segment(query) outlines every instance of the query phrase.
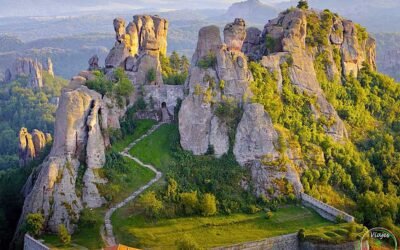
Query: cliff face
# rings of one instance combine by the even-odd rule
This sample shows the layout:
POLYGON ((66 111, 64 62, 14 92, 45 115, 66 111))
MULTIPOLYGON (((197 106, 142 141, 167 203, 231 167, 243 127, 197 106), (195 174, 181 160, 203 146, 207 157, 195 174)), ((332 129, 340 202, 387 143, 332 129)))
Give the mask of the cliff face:
POLYGON ((53 66, 52 62, 50 58, 48 58, 45 68, 41 63, 36 60, 29 58, 17 58, 13 64, 11 68, 7 69, 5 73, 5 82, 13 81, 20 77, 27 77, 28 79, 29 87, 34 88, 39 88, 43 87, 43 71, 47 72, 54 77, 53 66))
POLYGON ((291 166, 278 173, 262 165, 261 162, 265 155, 269 155, 273 158, 280 156, 275 147, 278 137, 271 120, 261 104, 251 103, 250 99, 252 95, 250 88, 252 76, 248 68, 246 56, 241 51, 246 36, 244 19, 236 19, 233 23, 227 24, 224 30, 224 44, 220 38, 219 30, 215 25, 200 29, 197 48, 193 56, 190 72, 186 87, 189 94, 183 102, 179 114, 179 129, 181 137, 181 146, 197 155, 205 154, 211 146, 217 157, 227 153, 231 147, 238 163, 251 169, 257 195, 267 194, 267 189, 274 187, 274 179, 288 178, 294 186, 296 192, 300 192, 302 188, 298 175, 294 174, 291 166), (230 120, 234 117, 227 117, 222 114, 231 107, 238 107, 243 110, 243 114, 239 111, 228 115, 237 116, 239 123, 236 127, 230 120), (229 130, 234 130, 234 138, 230 135, 229 130), (234 145, 229 144, 234 140, 234 145))
POLYGON ((365 63, 375 70, 375 41, 361 28, 355 24, 330 13, 307 10, 293 9, 280 14, 279 17, 268 22, 262 31, 255 28, 249 28, 244 32, 244 21, 239 19, 225 27, 223 44, 221 40, 218 28, 211 26, 200 30, 197 48, 194 54, 187 87, 189 94, 183 102, 179 117, 179 127, 182 147, 198 155, 205 154, 211 145, 214 149, 215 155, 219 156, 228 152, 230 146, 239 164, 250 168, 257 195, 275 196, 281 193, 277 183, 283 181, 292 185, 294 192, 298 194, 303 189, 299 177, 306 165, 298 155, 297 149, 288 149, 284 152, 279 152, 278 141, 279 137, 270 117, 261 104, 250 102, 252 94, 249 87, 253 77, 247 68, 247 58, 257 62, 275 74, 278 91, 281 91, 283 78, 281 66, 285 62, 288 66, 288 77, 295 88, 306 95, 315 97, 315 103, 310 104, 314 120, 323 117, 332 121, 331 125, 324 127, 326 133, 339 142, 347 139, 347 132, 343 122, 332 105, 325 96, 317 77, 316 60, 323 58, 325 70, 330 80, 338 80, 351 74, 356 76, 365 63), (237 127, 220 118, 221 104, 228 102, 233 103, 244 113, 239 115, 237 127), (273 162, 286 156, 288 160, 282 168, 277 168, 273 162), (229 144, 229 133, 232 129, 235 136, 233 145, 229 144))

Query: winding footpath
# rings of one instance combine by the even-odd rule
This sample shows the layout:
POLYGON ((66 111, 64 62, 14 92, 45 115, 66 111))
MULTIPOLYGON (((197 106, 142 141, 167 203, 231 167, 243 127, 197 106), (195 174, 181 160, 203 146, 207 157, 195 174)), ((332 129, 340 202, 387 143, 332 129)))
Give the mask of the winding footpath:
POLYGON ((104 228, 101 229, 101 234, 107 246, 113 246, 117 244, 113 231, 113 229, 111 221, 111 217, 116 210, 124 206, 128 203, 136 198, 142 193, 156 182, 162 177, 162 173, 157 170, 153 165, 145 164, 137 158, 129 154, 129 151, 139 142, 151 134, 160 127, 163 123, 159 123, 155 125, 143 135, 139 138, 131 143, 122 151, 119 154, 130 159, 134 161, 140 165, 149 169, 157 175, 145 185, 141 187, 133 193, 123 201, 115 205, 108 210, 107 211, 104 218, 105 223, 104 224, 104 228))

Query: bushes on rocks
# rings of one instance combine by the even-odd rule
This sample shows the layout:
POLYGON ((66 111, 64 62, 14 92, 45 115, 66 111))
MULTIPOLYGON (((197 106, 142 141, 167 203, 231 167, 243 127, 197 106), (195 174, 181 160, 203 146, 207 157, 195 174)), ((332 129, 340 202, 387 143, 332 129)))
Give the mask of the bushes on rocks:
POLYGON ((119 105, 122 106, 125 100, 124 99, 131 95, 134 90, 134 88, 128 77, 122 68, 116 68, 113 73, 114 80, 111 80, 106 77, 103 72, 99 71, 93 71, 95 78, 94 80, 90 80, 86 82, 86 86, 90 89, 94 90, 104 96, 107 96, 116 100, 119 105))
POLYGON ((160 58, 162 70, 163 80, 164 84, 173 85, 180 85, 184 84, 188 75, 189 66, 189 62, 186 56, 184 56, 184 55, 180 57, 177 52, 173 51, 170 57, 161 56, 160 58))
POLYGON ((300 0, 298 3, 297 8, 302 9, 307 9, 309 8, 307 0, 300 0))
POLYGON ((211 52, 208 53, 208 54, 199 60, 198 59, 197 66, 203 69, 214 68, 216 68, 215 67, 217 63, 217 59, 215 54, 211 52))
POLYGON ((151 68, 151 70, 150 68, 146 74, 146 79, 148 83, 153 83, 156 79, 156 70, 153 68, 151 68))
POLYGON ((31 213, 26 216, 25 223, 25 231, 31 235, 31 236, 35 237, 39 236, 44 228, 44 224, 45 220, 42 214, 40 213, 31 213))

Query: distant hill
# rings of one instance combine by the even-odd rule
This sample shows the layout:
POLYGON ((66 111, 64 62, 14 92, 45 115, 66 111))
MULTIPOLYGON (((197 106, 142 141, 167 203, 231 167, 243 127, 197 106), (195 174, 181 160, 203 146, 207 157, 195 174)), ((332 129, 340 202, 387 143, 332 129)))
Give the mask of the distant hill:
POLYGON ((270 19, 274 18, 280 12, 274 7, 263 3, 259 0, 246 0, 248 1, 238 2, 233 4, 229 7, 227 11, 222 17, 225 21, 229 20, 230 21, 235 18, 239 17, 244 19, 247 23, 258 24, 264 24, 270 19))

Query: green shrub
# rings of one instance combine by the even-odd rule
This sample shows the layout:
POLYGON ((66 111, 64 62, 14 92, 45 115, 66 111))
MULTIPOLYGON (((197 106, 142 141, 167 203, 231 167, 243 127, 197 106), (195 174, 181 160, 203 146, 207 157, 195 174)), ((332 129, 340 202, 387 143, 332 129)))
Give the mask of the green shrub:
POLYGON ((69 234, 67 229, 64 224, 60 224, 58 228, 58 235, 61 242, 65 245, 69 244, 71 241, 71 235, 69 234))
POLYGON ((185 192, 180 194, 180 202, 185 214, 187 215, 191 215, 196 213, 198 209, 199 205, 197 191, 193 191, 191 192, 185 192))
POLYGON ((153 68, 151 68, 151 70, 150 68, 146 74, 146 79, 148 83, 153 83, 156 79, 156 70, 153 68))
POLYGON ((265 45, 266 43, 266 48, 267 48, 269 53, 273 53, 275 50, 277 41, 272 36, 268 35, 266 37, 265 45))
POLYGON ((308 9, 309 7, 308 5, 308 1, 306 0, 300 0, 298 3, 297 8, 302 9, 308 9))
POLYGON ((143 208, 145 212, 145 215, 150 218, 154 218, 158 217, 160 213, 163 208, 163 203, 156 197, 156 193, 153 191, 149 191, 151 192, 147 192, 140 197, 138 202, 141 208, 143 208))
POLYGON ((272 219, 273 213, 274 212, 269 211, 267 213, 266 211, 265 217, 268 221, 271 217, 272 219))
POLYGON ((123 106, 124 102, 124 99, 131 95, 134 90, 133 84, 132 84, 122 68, 118 68, 114 70, 113 74, 115 82, 110 80, 105 76, 103 72, 98 71, 94 71, 95 79, 93 80, 86 81, 86 86, 90 89, 94 90, 99 93, 105 96, 111 97, 112 99, 116 100, 119 106, 123 106))
POLYGON ((42 214, 40 213, 31 213, 26 216, 24 228, 27 233, 34 237, 36 237, 40 235, 44 227, 44 224, 45 220, 42 214))
POLYGON ((193 238, 186 235, 184 235, 180 241, 179 239, 176 243, 177 249, 180 250, 200 250, 202 249, 199 245, 193 238))
POLYGON ((197 65, 199 67, 203 69, 214 68, 216 68, 215 67, 217 63, 217 59, 215 54, 211 52, 210 51, 207 55, 202 58, 198 60, 197 65))
POLYGON ((298 237, 300 241, 304 241, 305 237, 305 231, 303 228, 299 230, 298 233, 298 237))
POLYGON ((206 193, 203 197, 201 202, 200 205, 200 209, 203 216, 212 216, 216 214, 217 212, 217 204, 215 196, 212 194, 206 193))

